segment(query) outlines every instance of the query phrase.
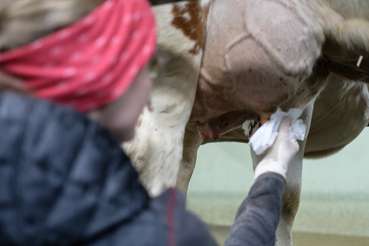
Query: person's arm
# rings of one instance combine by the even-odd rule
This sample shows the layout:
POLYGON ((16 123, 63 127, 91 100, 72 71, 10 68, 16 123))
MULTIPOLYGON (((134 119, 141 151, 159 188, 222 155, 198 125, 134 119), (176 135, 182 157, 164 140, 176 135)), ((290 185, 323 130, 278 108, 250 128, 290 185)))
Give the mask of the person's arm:
POLYGON ((225 243, 225 246, 274 246, 275 242, 275 233, 279 220, 282 203, 282 198, 285 186, 285 179, 280 175, 275 173, 269 172, 257 178, 250 191, 247 198, 244 200, 239 209, 234 223, 231 228, 228 238, 225 243))
POLYGON ((290 121, 286 118, 280 127, 279 134, 276 141, 266 155, 260 162, 256 168, 255 173, 255 179, 247 197, 242 203, 238 211, 235 221, 230 230, 229 236, 225 243, 225 246, 275 246, 275 234, 279 221, 283 195, 285 187, 285 179, 289 163, 292 158, 297 152, 299 148, 297 141, 291 138, 289 134, 290 121))

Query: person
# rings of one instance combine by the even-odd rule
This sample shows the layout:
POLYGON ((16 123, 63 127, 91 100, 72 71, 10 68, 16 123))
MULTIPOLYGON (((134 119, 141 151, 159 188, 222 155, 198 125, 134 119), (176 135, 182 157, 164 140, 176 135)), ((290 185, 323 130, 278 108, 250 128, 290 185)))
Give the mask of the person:
MULTIPOLYGON (((156 41, 154 17, 147 0, 109 0, 102 3, 80 20, 43 37, 38 37, 33 42, 8 48, 0 53, 0 172, 0 245, 127 245, 131 246, 192 245, 210 246, 216 244, 204 223, 195 215, 185 208, 184 196, 174 189, 169 189, 157 198, 151 198, 140 182, 136 171, 120 146, 121 141, 129 141, 134 135, 134 129, 141 111, 148 102, 149 94, 152 84, 147 67, 148 62, 154 53, 156 41)), ((244 245, 274 245, 276 228, 281 208, 286 172, 291 159, 298 151, 297 141, 288 137, 290 121, 285 118, 275 143, 256 168, 254 185, 240 208, 225 245, 229 246, 244 245)))

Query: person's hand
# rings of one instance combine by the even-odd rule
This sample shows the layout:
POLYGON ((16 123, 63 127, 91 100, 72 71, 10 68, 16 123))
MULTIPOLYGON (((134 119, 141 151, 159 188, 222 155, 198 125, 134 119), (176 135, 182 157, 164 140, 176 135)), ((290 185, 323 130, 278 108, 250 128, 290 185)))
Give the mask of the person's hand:
POLYGON ((267 152, 262 158, 258 164, 255 170, 255 179, 262 174, 268 172, 272 172, 277 173, 281 175, 286 178, 288 166, 293 157, 297 154, 299 149, 299 145, 293 134, 290 134, 291 118, 285 117, 282 122, 279 129, 278 135, 274 143, 267 152))

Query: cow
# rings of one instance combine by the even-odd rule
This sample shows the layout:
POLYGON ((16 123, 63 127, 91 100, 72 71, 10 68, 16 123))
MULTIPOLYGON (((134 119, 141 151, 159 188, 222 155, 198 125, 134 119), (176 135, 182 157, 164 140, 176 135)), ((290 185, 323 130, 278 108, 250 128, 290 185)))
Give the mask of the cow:
MULTIPOLYGON (((134 162, 143 182, 154 197, 166 188, 176 186, 186 193, 196 161, 197 150, 201 144, 224 141, 248 142, 251 135, 278 107, 285 109, 296 107, 304 108, 303 118, 309 129, 308 137, 301 144, 301 150, 288 173, 287 184, 281 220, 277 233, 277 245, 292 246, 291 229, 299 204, 303 157, 324 157, 335 153, 354 140, 367 125, 369 120, 368 66, 369 48, 369 2, 364 0, 211 0, 199 0, 161 5, 155 8, 158 25, 159 37, 156 63, 152 67, 157 75, 152 94, 152 107, 145 109, 140 118, 135 139, 123 146, 134 162), (240 127, 245 121, 247 126, 246 132, 240 127)), ((258 158, 252 152, 254 168, 258 158)))
MULTIPOLYGON (((124 147, 136 163, 143 181, 151 194, 156 195, 167 187, 176 186, 186 192, 195 163, 197 150, 201 144, 218 141, 229 141, 248 142, 250 136, 265 119, 277 108, 305 107, 304 118, 310 128, 310 134, 301 145, 303 152, 296 160, 288 175, 288 184, 282 216, 281 224, 278 230, 278 245, 291 245, 291 227, 299 202, 302 162, 302 154, 306 156, 322 157, 338 151, 353 140, 368 123, 368 54, 369 26, 367 21, 369 3, 365 0, 192 0, 155 7, 159 28, 159 42, 156 60, 152 63, 152 71, 158 75, 152 95, 152 109, 145 109, 138 125, 136 138, 124 147), (246 121, 249 127, 246 133, 239 126, 246 121), (338 135, 339 130, 345 133, 338 135)), ((26 44, 76 21, 98 6, 104 0, 60 0, 51 4, 49 0, 1 0, 0 5, 0 50, 6 50, 26 44)), ((151 0, 156 3, 169 2, 165 0, 151 0)))

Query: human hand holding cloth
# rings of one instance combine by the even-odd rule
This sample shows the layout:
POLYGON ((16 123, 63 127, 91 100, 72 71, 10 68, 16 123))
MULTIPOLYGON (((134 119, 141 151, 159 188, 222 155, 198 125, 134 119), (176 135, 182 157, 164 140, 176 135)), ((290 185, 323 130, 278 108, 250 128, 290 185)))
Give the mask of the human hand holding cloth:
POLYGON ((306 132, 306 127, 304 123, 301 119, 297 119, 302 115, 302 110, 296 109, 292 109, 286 113, 279 110, 271 116, 270 120, 263 125, 250 139, 250 144, 256 155, 258 155, 260 161, 255 170, 255 179, 266 172, 273 172, 281 175, 286 178, 289 163, 293 157, 297 154, 299 147, 297 140, 304 140, 306 132))

